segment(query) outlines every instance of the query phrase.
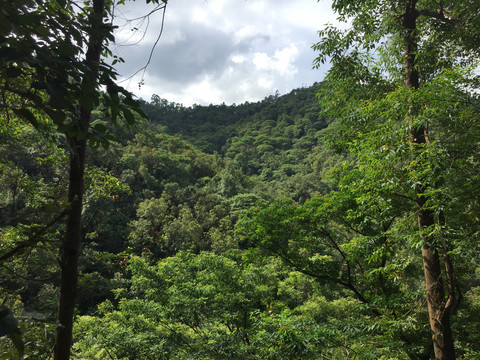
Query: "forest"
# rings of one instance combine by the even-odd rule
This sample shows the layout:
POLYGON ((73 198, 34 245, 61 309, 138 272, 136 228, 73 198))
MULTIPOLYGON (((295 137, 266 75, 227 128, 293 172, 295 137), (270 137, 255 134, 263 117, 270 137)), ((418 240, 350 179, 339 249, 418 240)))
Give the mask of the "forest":
MULTIPOLYGON (((480 359, 480 350, 480 46, 480 3, 473 1, 388 0, 331 2, 340 19, 350 22, 347 30, 330 26, 320 30, 314 66, 328 62, 332 66, 323 81, 286 93, 269 95, 261 101, 233 104, 184 106, 154 94, 150 100, 138 100, 115 82, 118 75, 111 64, 114 35, 112 6, 124 3, 94 0, 79 5, 65 0, 17 0, 1 5, 0 22, 0 359, 193 359, 398 359, 480 359)), ((145 1, 164 9, 166 1, 145 1)))

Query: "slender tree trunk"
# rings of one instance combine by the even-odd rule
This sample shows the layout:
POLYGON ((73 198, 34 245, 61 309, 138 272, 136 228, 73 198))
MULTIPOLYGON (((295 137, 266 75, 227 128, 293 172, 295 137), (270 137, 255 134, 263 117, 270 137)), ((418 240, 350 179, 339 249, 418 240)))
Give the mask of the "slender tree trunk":
MULTIPOLYGON (((69 360, 72 341, 72 335, 74 311, 76 303, 78 278, 78 260, 81 252, 83 195, 86 146, 85 136, 89 128, 91 111, 80 103, 77 124, 77 133, 72 136, 67 136, 70 147, 70 165, 68 198, 71 208, 67 217, 60 264, 61 268, 61 278, 54 355, 54 360, 69 360)), ((90 72, 86 74, 82 84, 82 90, 86 96, 94 96, 95 89, 97 81, 98 69, 102 47, 103 38, 101 28, 103 22, 104 0, 93 0, 93 13, 91 19, 89 42, 85 60, 90 72)))
POLYGON ((85 141, 76 141, 76 139, 70 139, 71 152, 70 157, 70 178, 68 199, 71 204, 71 208, 67 218, 65 235, 63 245, 61 263, 61 278, 59 304, 58 309, 54 359, 57 360, 69 359, 72 339, 73 318, 77 292, 78 274, 78 259, 80 254, 81 234, 81 219, 83 187, 83 181, 85 150, 85 141))
MULTIPOLYGON (((450 298, 446 301, 441 268, 441 261, 435 239, 428 235, 429 230, 435 223, 435 217, 433 211, 426 208, 426 199, 424 195, 430 185, 416 185, 415 196, 417 208, 417 216, 420 236, 423 242, 422 255, 426 287, 429 320, 432 336, 435 358, 443 360, 455 360, 455 353, 450 321, 450 310, 453 293, 448 294, 450 298)), ((404 38, 405 54, 405 88, 410 89, 419 89, 419 74, 416 61, 417 47, 416 21, 419 15, 416 8, 417 0, 408 0, 403 20, 403 24, 405 32, 404 38)), ((428 144, 428 128, 410 123, 413 144, 422 146, 428 144)), ((451 278, 453 269, 448 255, 445 251, 444 258, 447 277, 451 278)))

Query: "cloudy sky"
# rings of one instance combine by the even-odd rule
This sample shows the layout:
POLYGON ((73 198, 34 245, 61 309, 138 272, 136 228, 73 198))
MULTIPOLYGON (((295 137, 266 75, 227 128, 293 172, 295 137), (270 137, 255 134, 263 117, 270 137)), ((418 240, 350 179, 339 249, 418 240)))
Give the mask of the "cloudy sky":
MULTIPOLYGON (((204 105, 225 103, 229 104, 260 100, 276 91, 283 95, 293 89, 310 85, 322 79, 325 69, 312 70, 312 62, 316 55, 310 46, 318 40, 317 31, 327 23, 336 23, 329 0, 274 0, 170 0, 166 9, 163 33, 154 50, 153 56, 143 76, 144 84, 139 88, 142 72, 121 84, 140 97, 149 100, 154 93, 163 98, 189 106, 195 103, 204 105)), ((123 78, 129 77, 145 65, 161 28, 162 12, 153 13, 148 20, 127 22, 121 19, 132 19, 147 14, 153 7, 151 3, 147 6, 138 1, 116 9, 120 28, 116 35, 115 54, 124 58, 125 63, 116 66, 123 78)))

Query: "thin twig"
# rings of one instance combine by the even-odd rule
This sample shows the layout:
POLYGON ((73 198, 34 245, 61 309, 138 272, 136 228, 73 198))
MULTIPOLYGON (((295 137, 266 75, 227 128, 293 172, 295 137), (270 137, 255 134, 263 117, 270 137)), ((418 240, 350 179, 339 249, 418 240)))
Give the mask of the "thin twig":
POLYGON ((147 68, 149 65, 153 56, 154 51, 163 33, 165 20, 166 9, 166 5, 165 3, 161 9, 163 10, 163 11, 160 31, 154 44, 151 49, 147 62, 143 67, 139 69, 133 74, 127 78, 120 81, 117 83, 121 83, 126 81, 130 81, 134 76, 143 71, 141 78, 140 84, 143 82, 145 73, 147 68))

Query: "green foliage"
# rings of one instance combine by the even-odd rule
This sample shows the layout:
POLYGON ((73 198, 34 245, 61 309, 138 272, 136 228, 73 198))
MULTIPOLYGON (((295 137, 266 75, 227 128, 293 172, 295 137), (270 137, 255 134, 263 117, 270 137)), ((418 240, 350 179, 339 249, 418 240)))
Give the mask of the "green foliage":
POLYGON ((26 2, 12 2, 5 5, 1 18, 0 46, 1 58, 0 86, 2 90, 2 107, 6 110, 7 122, 11 112, 40 129, 47 129, 53 121, 59 131, 70 136, 75 135, 83 139, 87 139, 92 147, 102 146, 107 147, 114 138, 107 127, 99 123, 93 123, 91 127, 85 128, 74 119, 79 102, 90 112, 102 103, 106 117, 114 126, 122 119, 126 126, 133 126, 135 119, 134 112, 145 117, 144 113, 133 99, 131 94, 113 82, 117 75, 111 66, 102 61, 97 69, 84 62, 90 26, 96 23, 101 23, 97 28, 99 38, 107 40, 101 44, 105 55, 111 54, 107 43, 113 40, 113 26, 110 22, 102 23, 103 19, 90 13, 92 8, 86 5, 78 9, 69 3, 53 0, 35 0, 26 2), (93 93, 85 94, 86 84, 94 83, 93 93), (102 97, 99 87, 100 83, 107 88, 102 97))
MULTIPOLYGON (((422 245, 414 219, 416 186, 426 184, 426 208, 448 220, 427 230, 439 240, 433 245, 447 244, 455 260, 460 289, 465 295, 452 324, 461 358, 478 358, 478 278, 469 276, 477 269, 479 222, 479 120, 478 77, 464 65, 477 55, 477 6, 470 1, 444 4, 463 25, 444 24, 432 19, 420 22, 421 30, 430 31, 417 54, 425 81, 414 94, 402 87, 400 36, 386 37, 396 31, 399 21, 390 16, 391 2, 333 1, 342 18, 360 14, 345 32, 329 27, 321 33, 319 64, 329 56, 335 63, 325 82, 281 96, 271 96, 258 103, 185 107, 154 96, 139 109, 127 93, 106 80, 106 93, 78 94, 81 74, 88 78, 89 71, 81 61, 87 36, 85 15, 53 1, 8 5, 0 15, 0 85, 2 92, 0 191, 0 286, 6 300, 22 298, 13 309, 25 341, 25 354, 31 358, 45 358, 52 350, 59 268, 57 264, 61 217, 45 228, 68 207, 65 194, 67 149, 64 134, 87 139, 92 147, 86 169, 83 226, 84 241, 79 280, 80 294, 74 351, 79 358, 109 359, 409 359, 429 356, 427 319, 421 281, 422 264, 416 253, 422 245), (93 113, 89 129, 76 128, 70 115, 79 101, 93 113), (428 126, 432 135, 428 145, 411 144, 409 121, 414 127, 428 126), (465 54, 452 45, 461 31, 465 54), (132 122, 140 122, 144 111, 151 120, 132 130, 132 122), (44 59, 50 62, 43 70, 34 62, 44 59), (56 21, 51 27, 37 26, 44 21, 56 21), (11 25, 18 21, 22 24, 18 31, 11 25), (41 320, 27 314, 45 314, 41 320), (21 246, 14 256, 2 258, 21 246), (462 33, 462 25, 472 32, 462 33), (32 36, 40 40, 32 45, 32 36)), ((15 357, 15 345, 3 337, 1 357, 15 357)), ((99 82, 116 77, 112 69, 101 63, 99 82)), ((427 9, 429 1, 418 2, 427 9)))
MULTIPOLYGON (((404 284, 414 291, 417 287, 411 269, 401 264, 424 263, 429 321, 434 339, 442 336, 442 342, 433 341, 435 356, 439 358, 455 358, 453 342, 450 336, 450 318, 459 295, 459 287, 454 284, 469 272, 453 274, 452 266, 467 270, 469 254, 461 255, 464 240, 472 244, 471 234, 477 233, 477 227, 468 215, 468 209, 476 206, 475 196, 467 198, 461 196, 463 186, 455 181, 460 179, 467 184, 477 176, 464 170, 457 172, 454 163, 468 164, 469 153, 478 153, 476 136, 478 125, 478 78, 471 70, 478 65, 479 54, 471 40, 480 38, 478 28, 463 36, 459 35, 457 25, 462 24, 468 29, 478 23, 478 6, 468 2, 447 2, 440 5, 427 1, 394 2, 390 1, 364 2, 334 1, 332 6, 343 22, 350 18, 351 27, 344 31, 331 26, 320 32, 320 40, 313 48, 321 53, 316 60, 317 66, 330 58, 332 65, 320 94, 326 115, 333 119, 332 129, 326 131, 326 142, 335 152, 349 152, 352 160, 334 173, 340 192, 353 195, 354 204, 347 209, 358 219, 369 214, 373 210, 374 219, 392 220, 387 227, 371 228, 376 237, 387 239, 388 250, 383 253, 374 248, 363 246, 364 241, 349 242, 343 251, 373 252, 373 257, 366 255, 371 262, 381 258, 385 269, 393 272, 393 279, 402 285, 392 293, 405 292, 404 284), (421 250, 423 255, 416 261, 411 250, 421 250), (467 120, 471 129, 462 128, 467 120), (476 15, 464 13, 467 8, 476 15), (433 267, 434 262, 442 265, 433 267)), ((378 269, 366 276, 367 281, 373 279, 371 275, 388 276, 388 272, 378 269)))
MULTIPOLYGON (((119 292, 130 297, 120 301, 118 310, 114 310, 109 304, 102 305, 101 310, 104 315, 99 327, 95 332, 90 326, 82 327, 82 323, 89 320, 84 318, 80 323, 80 330, 86 333, 78 343, 78 348, 84 356, 104 349, 118 358, 134 356, 139 359, 148 358, 153 345, 157 358, 188 359, 226 358, 233 356, 242 356, 246 350, 251 324, 250 316, 254 309, 262 306, 264 295, 267 290, 266 284, 262 286, 267 277, 253 268, 247 273, 243 273, 239 264, 232 260, 211 254, 203 253, 197 256, 190 253, 180 252, 174 257, 166 259, 151 267, 141 258, 133 258, 128 268, 132 271, 131 290, 126 294, 126 289, 119 292), (152 345, 145 348, 146 342, 152 345)), ((96 319, 91 325, 100 324, 96 319)))
POLYGON ((142 259, 133 257, 129 265, 132 275, 130 289, 119 290, 118 294, 127 297, 120 300, 117 310, 111 303, 104 303, 99 309, 102 315, 101 320, 84 317, 80 319, 78 331, 82 338, 76 344, 80 356, 91 356, 102 351, 117 359, 134 356, 139 359, 148 358, 153 345, 156 357, 173 359, 244 358, 262 359, 271 358, 301 358, 305 356, 319 354, 320 339, 315 331, 309 331, 310 322, 292 314, 293 319, 287 316, 287 311, 275 291, 281 283, 284 291, 296 292, 290 283, 279 280, 286 275, 277 262, 251 264, 246 263, 240 258, 232 259, 207 253, 195 254, 181 252, 152 266, 142 259), (298 343, 299 334, 310 333, 311 340, 302 340, 307 346, 298 343))
POLYGON ((128 266, 131 276, 128 286, 115 291, 120 299, 117 306, 108 301, 99 306, 98 317, 82 316, 77 324, 76 356, 99 359, 107 353, 110 358, 120 359, 134 356, 139 359, 149 358, 153 348, 157 358, 181 359, 238 358, 265 359, 321 359, 326 358, 343 359, 353 354, 362 359, 398 358, 407 360, 409 352, 416 351, 415 345, 404 346, 398 339, 398 333, 417 336, 419 329, 418 320, 411 316, 401 320, 378 320, 355 299, 333 291, 328 287, 320 287, 310 277, 284 267, 275 258, 261 257, 255 254, 227 257, 206 253, 195 254, 182 252, 151 265, 143 258, 132 258, 128 266), (325 291, 332 300, 320 295, 325 291))
MULTIPOLYGON (((315 133, 326 126, 324 119, 319 116, 320 106, 315 96, 316 84, 312 87, 297 89, 284 96, 271 96, 258 103, 227 106, 225 105, 195 106, 188 108, 167 101, 156 96, 152 96, 152 103, 143 105, 145 111, 155 123, 163 125, 169 134, 179 134, 202 150, 210 153, 215 152, 233 161, 227 165, 227 174, 222 174, 223 189, 222 194, 228 197, 236 195, 241 189, 238 180, 245 175, 259 176, 261 181, 265 183, 270 190, 268 196, 270 200, 279 194, 303 201, 315 193, 324 193, 328 188, 317 178, 306 181, 301 180, 311 172, 311 165, 306 159, 318 142, 315 133)), ((263 187, 256 192, 258 196, 265 198, 266 193, 263 187)))

